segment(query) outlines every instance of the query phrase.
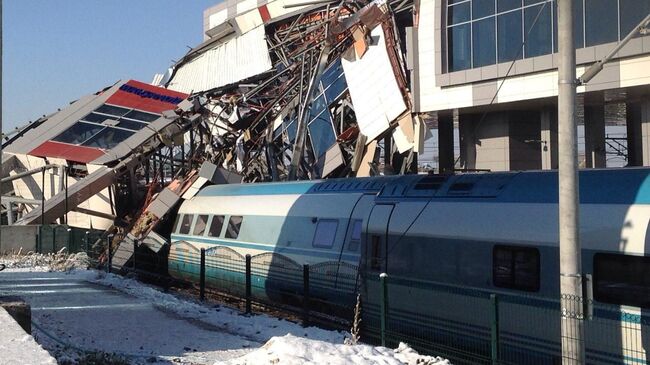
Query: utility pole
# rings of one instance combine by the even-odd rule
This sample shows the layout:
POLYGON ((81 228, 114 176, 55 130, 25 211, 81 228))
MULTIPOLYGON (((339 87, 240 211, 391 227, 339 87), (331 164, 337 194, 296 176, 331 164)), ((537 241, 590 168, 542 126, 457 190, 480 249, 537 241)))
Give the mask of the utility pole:
MULTIPOLYGON (((2 171, 2 143, 4 140, 4 135, 2 131, 2 115, 3 111, 2 102, 2 71, 3 56, 2 52, 3 46, 3 31, 2 33, 3 24, 2 20, 3 14, 3 7, 2 0, 0 0, 0 171, 2 171)), ((0 221, 0 252, 1 254, 2 243, 1 232, 2 230, 0 221)), ((7 213, 8 215, 12 214, 11 209, 11 205, 9 202, 7 213)), ((2 184, 0 181, 0 196, 2 196, 2 184)))
POLYGON ((582 300, 581 251, 579 237, 579 201, 577 159, 577 126, 575 122, 576 74, 575 49, 573 30, 573 0, 558 0, 558 34, 559 48, 558 91, 559 191, 559 239, 561 324, 562 364, 585 364, 584 348, 583 307, 582 300))

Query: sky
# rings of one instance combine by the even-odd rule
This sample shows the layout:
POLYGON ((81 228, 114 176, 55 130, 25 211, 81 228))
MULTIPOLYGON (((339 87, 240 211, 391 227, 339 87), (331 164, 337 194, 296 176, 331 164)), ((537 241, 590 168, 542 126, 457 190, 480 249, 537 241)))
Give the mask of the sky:
POLYGON ((93 93, 122 79, 133 79, 150 83, 155 73, 163 73, 174 61, 181 58, 188 50, 187 46, 194 46, 203 41, 203 10, 221 1, 219 0, 6 0, 3 4, 3 73, 2 118, 3 130, 7 132, 43 115, 52 113, 82 96, 93 93))

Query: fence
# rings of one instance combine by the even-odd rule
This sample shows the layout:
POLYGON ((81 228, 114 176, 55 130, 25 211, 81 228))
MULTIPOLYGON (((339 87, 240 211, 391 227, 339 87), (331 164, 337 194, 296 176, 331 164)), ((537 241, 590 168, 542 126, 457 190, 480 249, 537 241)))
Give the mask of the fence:
POLYGON ((356 294, 357 266, 336 262, 328 262, 315 265, 301 265, 282 255, 271 253, 265 253, 253 256, 249 255, 244 256, 226 247, 207 250, 176 249, 169 253, 169 266, 170 274, 189 283, 198 283, 200 299, 204 299, 206 291, 214 291, 225 294, 241 302, 247 313, 251 313, 254 305, 289 313, 301 319, 304 325, 315 322, 339 329, 349 329, 352 317, 356 294))
MULTIPOLYGON (((448 358, 456 364, 562 364, 561 337, 561 326, 562 316, 559 300, 538 297, 531 295, 515 295, 511 293, 493 293, 462 286, 424 283, 402 278, 386 276, 365 281, 362 315, 362 339, 395 347, 401 342, 406 342, 419 351, 448 358)), ((586 364, 648 363, 645 350, 650 344, 650 317, 644 312, 624 311, 618 306, 590 302, 583 318, 586 364)), ((581 298, 566 298, 569 310, 564 314, 582 316, 584 305, 581 298)))
POLYGON ((43 253, 53 253, 65 248, 68 253, 86 252, 91 259, 97 260, 105 251, 104 231, 71 227, 64 225, 39 225, 38 232, 36 238, 36 252, 43 253))

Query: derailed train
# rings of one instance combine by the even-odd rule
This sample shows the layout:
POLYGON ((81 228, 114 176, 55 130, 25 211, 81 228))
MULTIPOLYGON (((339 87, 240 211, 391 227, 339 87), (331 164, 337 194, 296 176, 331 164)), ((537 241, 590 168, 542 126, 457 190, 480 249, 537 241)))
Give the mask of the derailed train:
MULTIPOLYGON (((466 350, 480 352, 489 347, 490 315, 482 314, 492 293, 504 298, 501 302, 501 358, 514 362, 522 354, 544 364, 555 360, 560 348, 558 234, 558 195, 557 172, 525 172, 442 175, 414 175, 316 181, 209 186, 181 206, 170 249, 169 268, 170 275, 198 281, 198 249, 205 248, 212 265, 207 277, 224 282, 243 281, 243 268, 231 263, 247 254, 260 258, 253 276, 261 295, 275 293, 284 286, 300 287, 301 278, 292 278, 287 268, 305 264, 327 266, 330 282, 315 289, 315 295, 335 297, 344 302, 352 302, 358 290, 362 296, 364 325, 369 336, 377 334, 380 295, 379 273, 388 273, 388 306, 390 313, 386 326, 393 338, 409 339, 414 346, 428 341, 441 343, 443 349, 461 346, 466 350)), ((650 339, 645 311, 650 307, 650 242, 650 168, 631 168, 625 169, 584 170, 580 172, 580 230, 583 272, 593 275, 593 318, 586 325, 587 363, 645 363, 650 339), (616 306, 621 312, 604 310, 616 306)))

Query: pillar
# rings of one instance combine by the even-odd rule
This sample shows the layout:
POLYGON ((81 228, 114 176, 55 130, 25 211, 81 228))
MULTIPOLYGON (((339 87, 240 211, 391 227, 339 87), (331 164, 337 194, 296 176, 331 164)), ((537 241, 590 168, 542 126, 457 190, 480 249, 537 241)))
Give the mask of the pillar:
POLYGON ((438 169, 440 173, 453 172, 454 166, 454 134, 453 117, 451 114, 447 115, 438 114, 438 121, 438 169))
POLYGON ((642 128, 641 118, 642 112, 642 105, 639 103, 626 103, 626 118, 627 140, 627 166, 643 166, 644 162, 643 157, 642 128))
POLYGON ((543 108, 540 114, 541 129, 540 136, 540 150, 542 162, 542 170, 556 169, 558 168, 557 141, 558 134, 557 113, 557 106, 552 107, 543 108))
POLYGON ((476 168, 476 146, 475 125, 473 115, 467 114, 458 115, 459 126, 460 168, 463 169, 471 170, 476 168))
POLYGON ((606 167, 605 129, 605 114, 604 103, 601 104, 585 106, 584 111, 585 148, 585 168, 601 168, 606 167))

